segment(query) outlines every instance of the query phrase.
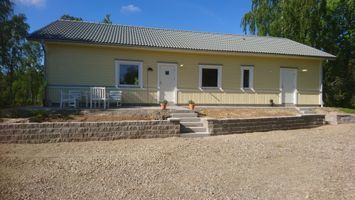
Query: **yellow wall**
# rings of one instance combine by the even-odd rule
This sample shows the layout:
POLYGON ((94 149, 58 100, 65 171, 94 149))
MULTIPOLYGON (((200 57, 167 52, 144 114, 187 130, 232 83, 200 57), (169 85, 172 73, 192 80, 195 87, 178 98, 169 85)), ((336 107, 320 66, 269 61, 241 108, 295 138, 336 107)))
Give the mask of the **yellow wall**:
POLYGON ((319 104, 319 92, 319 81, 320 59, 304 59, 287 57, 273 57, 226 55, 217 55, 197 53, 186 53, 153 51, 123 48, 107 47, 98 47, 86 45, 47 43, 47 76, 49 88, 49 98, 54 102, 58 102, 58 94, 52 86, 56 86, 57 90, 59 86, 115 86, 115 67, 114 63, 115 59, 136 60, 143 62, 143 88, 149 86, 151 89, 149 100, 145 100, 148 94, 145 89, 125 90, 124 92, 127 97, 125 102, 137 103, 146 102, 157 102, 156 94, 157 80, 157 63, 162 62, 170 62, 183 64, 183 67, 178 67, 178 103, 183 104, 191 99, 200 104, 268 104, 270 99, 274 99, 275 103, 279 103, 279 91, 280 67, 297 67, 298 69, 298 98, 302 104, 319 104), (200 91, 198 87, 199 75, 199 64, 215 64, 222 65, 222 85, 223 91, 200 91), (244 92, 240 90, 241 65, 254 65, 254 84, 255 92, 244 92), (302 90, 308 91, 308 93, 303 97, 302 90), (153 72, 147 72, 148 67, 153 68, 153 72), (147 83, 147 73, 149 73, 149 83, 147 83), (302 72, 301 69, 307 69, 307 72, 302 72), (309 92, 313 90, 313 95, 309 95, 309 92))

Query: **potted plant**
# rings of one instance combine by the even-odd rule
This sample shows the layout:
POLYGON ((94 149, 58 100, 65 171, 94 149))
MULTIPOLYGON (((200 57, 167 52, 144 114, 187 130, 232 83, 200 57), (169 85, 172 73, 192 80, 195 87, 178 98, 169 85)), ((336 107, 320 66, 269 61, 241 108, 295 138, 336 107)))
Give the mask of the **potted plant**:
POLYGON ((161 100, 160 102, 160 106, 162 110, 165 110, 167 106, 168 101, 166 100, 161 100))
POLYGON ((273 99, 270 99, 270 105, 271 107, 275 106, 273 99))
POLYGON ((190 110, 194 110, 195 106, 195 102, 191 100, 189 100, 188 103, 189 104, 189 108, 190 110))

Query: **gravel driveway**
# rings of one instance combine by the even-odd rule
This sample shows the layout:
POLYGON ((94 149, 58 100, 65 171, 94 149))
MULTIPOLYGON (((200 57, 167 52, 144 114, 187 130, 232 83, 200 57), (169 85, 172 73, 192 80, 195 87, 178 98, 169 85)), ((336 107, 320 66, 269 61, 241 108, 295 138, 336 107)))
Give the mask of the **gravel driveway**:
POLYGON ((325 126, 313 129, 306 129, 287 131, 279 131, 189 139, 181 138, 149 139, 122 140, 107 142, 61 143, 49 144, 12 144, 0 145, 0 198, 5 199, 123 199, 268 199, 355 199, 355 123, 333 126, 325 126))

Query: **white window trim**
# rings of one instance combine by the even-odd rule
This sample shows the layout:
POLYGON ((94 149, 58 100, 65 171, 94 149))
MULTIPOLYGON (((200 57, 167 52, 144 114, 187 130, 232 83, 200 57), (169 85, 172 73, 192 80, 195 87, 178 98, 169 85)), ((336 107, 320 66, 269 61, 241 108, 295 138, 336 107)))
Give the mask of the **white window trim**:
POLYGON ((116 60, 115 63, 115 86, 117 87, 121 87, 130 88, 128 87, 135 88, 142 88, 143 86, 143 62, 134 61, 116 60), (134 85, 120 84, 119 82, 120 72, 120 68, 119 68, 121 64, 132 65, 138 65, 138 73, 139 83, 138 85, 134 85))
POLYGON ((217 89, 222 90, 222 66, 218 65, 199 65, 199 88, 200 90, 205 89, 217 89), (217 87, 202 87, 202 69, 217 69, 218 71, 217 83, 217 87))
POLYGON ((247 90, 254 90, 254 66, 241 66, 241 78, 240 87, 242 91, 247 90), (243 86, 244 80, 244 70, 249 70, 249 86, 248 88, 244 88, 243 86))

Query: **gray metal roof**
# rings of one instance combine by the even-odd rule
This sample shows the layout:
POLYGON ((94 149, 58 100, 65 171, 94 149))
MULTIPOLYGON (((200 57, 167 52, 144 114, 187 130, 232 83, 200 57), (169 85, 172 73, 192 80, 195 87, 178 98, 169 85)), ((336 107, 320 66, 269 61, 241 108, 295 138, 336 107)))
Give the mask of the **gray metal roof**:
POLYGON ((283 55, 315 57, 333 59, 335 56, 311 47, 285 38, 268 37, 248 36, 228 34, 197 32, 178 30, 173 30, 120 25, 62 20, 58 20, 30 34, 28 39, 33 40, 64 41, 85 43, 114 45, 123 46, 148 47, 188 50, 211 51, 228 52, 253 53, 283 55))

